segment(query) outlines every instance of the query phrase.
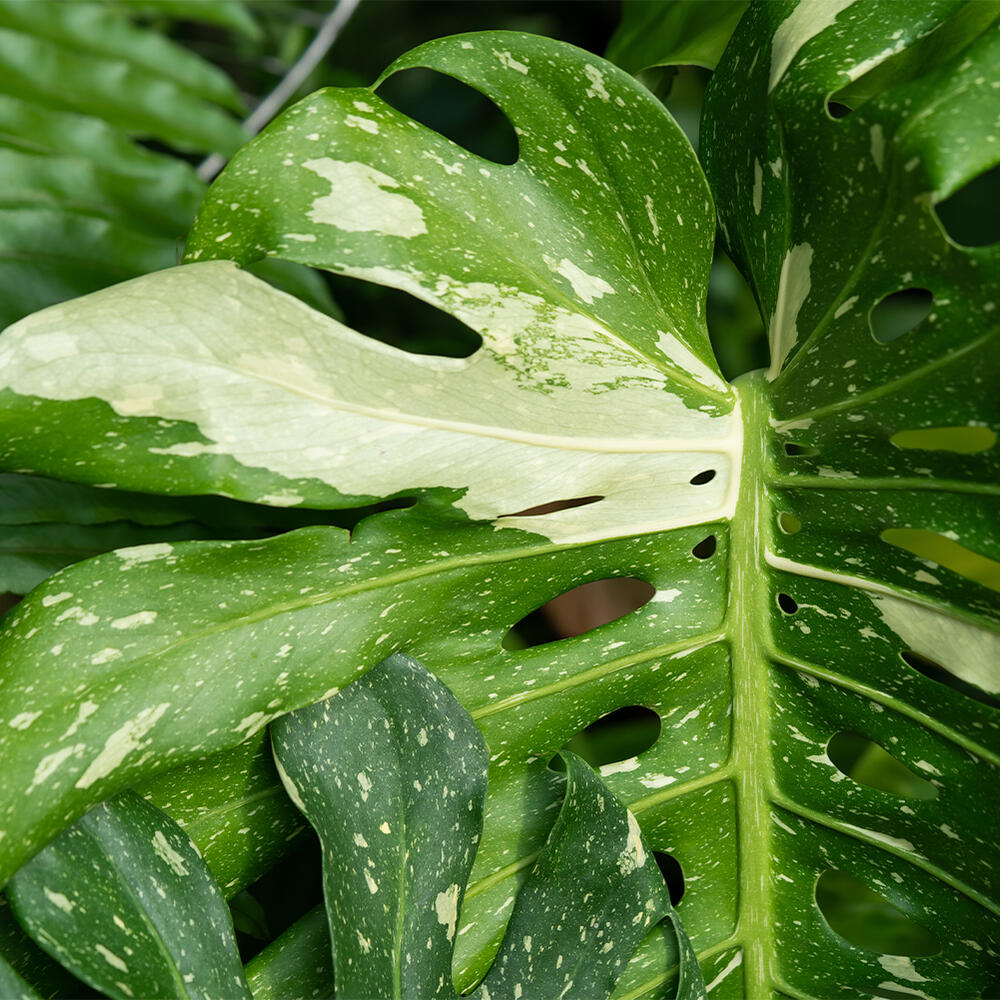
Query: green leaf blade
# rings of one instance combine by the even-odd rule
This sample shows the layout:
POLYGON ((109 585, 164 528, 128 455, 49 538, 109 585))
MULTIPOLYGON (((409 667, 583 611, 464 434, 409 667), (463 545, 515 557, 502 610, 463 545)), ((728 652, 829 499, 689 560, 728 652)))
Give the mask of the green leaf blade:
POLYGON ((286 716, 272 725, 272 738, 285 785, 319 832, 324 854, 324 885, 333 944, 337 992, 349 996, 452 997, 451 958, 461 903, 478 840, 486 788, 487 750, 478 729, 447 689, 415 662, 397 654, 332 700, 286 716))
POLYGON ((233 937, 232 925, 221 895, 193 844, 168 818, 136 796, 129 794, 98 807, 40 854, 11 881, 8 891, 17 915, 44 948, 86 982, 120 1000, 139 997, 211 998, 216 997, 249 998, 233 937))

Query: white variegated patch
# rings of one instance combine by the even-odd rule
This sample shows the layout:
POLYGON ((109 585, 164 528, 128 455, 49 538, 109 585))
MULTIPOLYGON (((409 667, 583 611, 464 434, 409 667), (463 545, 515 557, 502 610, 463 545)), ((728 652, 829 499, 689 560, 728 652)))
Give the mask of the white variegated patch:
MULTIPOLYGON (((266 469, 288 479, 317 478, 345 494, 378 496, 415 488, 447 487, 465 491, 457 503, 471 517, 530 530, 562 542, 628 535, 729 517, 735 505, 742 427, 735 401, 729 411, 709 389, 703 396, 645 358, 588 314, 512 289, 439 278, 437 303, 482 333, 485 347, 468 360, 417 356, 371 341, 225 262, 209 262, 160 272, 51 309, 10 328, 0 346, 1 383, 20 394, 60 400, 103 398, 118 414, 179 420, 196 426, 207 442, 191 441, 190 426, 176 443, 155 453, 180 458, 202 454, 230 455, 243 466, 266 469), (603 495, 601 502, 539 517, 514 518, 507 515, 554 500, 603 495), (57 334, 61 347, 42 362, 32 345, 53 343, 57 334), (692 485, 692 478, 710 469, 716 475, 704 485, 692 485)), ((404 286, 418 283, 413 275, 367 271, 360 276, 404 286)), ((689 362, 689 351, 663 335, 679 361, 689 362)), ((253 499, 276 503, 271 492, 253 499)))

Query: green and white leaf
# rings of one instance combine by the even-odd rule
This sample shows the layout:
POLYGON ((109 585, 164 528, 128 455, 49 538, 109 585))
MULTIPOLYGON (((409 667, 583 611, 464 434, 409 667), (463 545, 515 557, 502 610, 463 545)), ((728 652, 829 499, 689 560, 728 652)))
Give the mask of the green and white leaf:
MULTIPOLYGON (((713 993, 977 995, 987 984, 1000 933, 989 805, 1000 748, 996 710, 981 701, 999 689, 996 595, 959 562, 937 565, 901 531, 926 531, 988 561, 998 559, 995 448, 971 454, 893 444, 898 431, 995 426, 997 251, 956 247, 940 231, 931 206, 996 161, 988 81, 997 32, 971 33, 967 44, 835 121, 824 112, 827 97, 947 23, 957 4, 771 3, 750 9, 711 85, 702 144, 729 247, 748 272, 771 329, 772 370, 727 387, 711 360, 702 311, 715 225, 706 184, 684 137, 649 93, 612 65, 556 42, 500 32, 438 40, 401 59, 388 72, 423 64, 458 77, 494 99, 519 131, 520 159, 507 167, 478 159, 388 107, 368 88, 320 92, 294 108, 234 159, 200 210, 188 264, 30 317, 0 339, 4 467, 166 493, 216 492, 262 503, 339 507, 396 495, 419 496, 416 508, 366 520, 354 535, 317 527, 267 541, 165 545, 103 556, 50 580, 11 614, 0 638, 4 761, 0 848, 5 877, 87 807, 144 776, 234 745, 277 717, 327 696, 394 651, 405 651, 432 670, 474 717, 492 751, 482 839, 456 933, 456 987, 471 988, 494 960, 518 887, 545 841, 560 784, 544 762, 582 727, 616 708, 643 703, 664 719, 664 735, 642 755, 609 767, 604 780, 635 814, 651 847, 675 855, 687 878, 682 913, 713 993), (265 253, 402 288, 452 313, 484 337, 472 359, 415 358, 366 340, 213 256, 247 263, 265 253), (854 874, 936 937, 940 953, 916 957, 866 952, 832 931, 815 902, 816 880, 829 868, 854 874), (525 650, 504 650, 501 639, 522 616, 582 581, 639 576, 658 591, 645 608, 587 635, 525 650), (937 798, 901 799, 847 777, 826 752, 832 736, 857 731, 933 782, 937 798), (934 291, 936 308, 919 329, 890 345, 872 338, 867 313, 882 297, 910 284, 934 291), (916 653, 971 685, 977 701, 912 669, 900 654, 916 653), (602 497, 593 503, 536 516, 509 516, 550 501, 602 497), (38 447, 40 419, 73 431, 38 447), (691 549, 712 534, 717 550, 702 560, 691 549), (786 442, 817 454, 785 455, 786 442)), ((626 972, 630 998, 661 992, 677 956, 647 943, 626 972)))
POLYGON ((11 880, 7 891, 18 918, 40 945, 83 980, 117 1000, 158 997, 193 998, 249 998, 233 935, 231 919, 219 890, 192 841, 168 817, 131 792, 97 807, 43 850, 11 880))

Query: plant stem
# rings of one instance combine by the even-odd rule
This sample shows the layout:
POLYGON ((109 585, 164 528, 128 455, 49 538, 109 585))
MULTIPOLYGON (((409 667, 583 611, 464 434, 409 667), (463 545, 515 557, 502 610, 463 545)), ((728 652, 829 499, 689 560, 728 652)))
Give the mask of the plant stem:
POLYGON ((739 839, 740 888, 738 936, 744 947, 744 990, 747 997, 762 998, 772 995, 777 972, 771 966, 774 949, 770 899, 771 895, 770 795, 772 763, 770 757, 770 682, 766 638, 760 627, 771 619, 769 589, 761 584, 766 577, 764 554, 770 529, 765 486, 768 405, 762 373, 754 373, 737 381, 743 412, 745 444, 739 496, 731 530, 731 571, 729 597, 733 695, 732 762, 735 777, 739 839))
MULTIPOLYGON (((261 102, 244 122, 244 127, 250 137, 256 135, 269 123, 295 93, 327 53, 359 4, 360 0, 338 0, 321 25, 311 43, 274 89, 261 102)), ((197 172, 200 179, 209 183, 225 165, 227 159, 219 154, 212 154, 199 165, 197 172)))

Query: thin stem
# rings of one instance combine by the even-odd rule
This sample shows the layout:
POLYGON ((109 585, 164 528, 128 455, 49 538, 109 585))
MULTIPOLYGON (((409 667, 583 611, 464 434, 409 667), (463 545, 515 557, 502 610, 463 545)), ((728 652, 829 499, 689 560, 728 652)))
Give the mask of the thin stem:
MULTIPOLYGON (((279 83, 260 103, 243 124, 249 136, 254 136, 264 128, 294 94, 328 52, 358 6, 360 0, 339 0, 324 20, 313 40, 279 83)), ((200 179, 209 182, 219 173, 228 160, 220 154, 212 154, 199 165, 197 172, 200 179)))

